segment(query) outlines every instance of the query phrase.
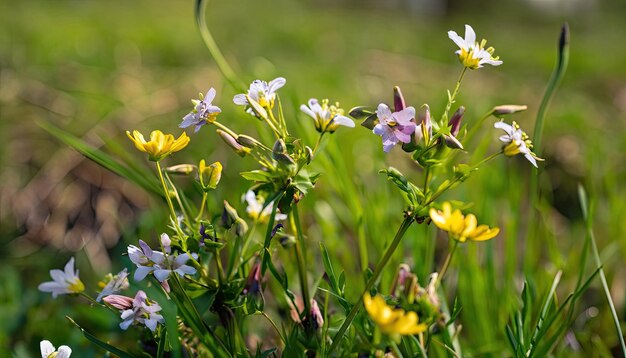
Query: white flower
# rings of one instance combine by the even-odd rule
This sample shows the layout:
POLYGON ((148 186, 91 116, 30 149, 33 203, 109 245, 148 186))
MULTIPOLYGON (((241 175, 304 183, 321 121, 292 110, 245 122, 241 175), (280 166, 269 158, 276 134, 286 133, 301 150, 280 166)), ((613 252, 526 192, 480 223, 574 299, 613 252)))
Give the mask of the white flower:
POLYGON ((145 293, 140 290, 137 293, 134 299, 132 308, 122 311, 121 316, 123 320, 120 324, 120 328, 124 330, 128 329, 129 326, 134 323, 143 324, 154 332, 158 323, 165 323, 163 316, 156 312, 162 311, 160 305, 156 302, 148 299, 145 293))
POLYGON ((194 110, 186 115, 183 119, 182 123, 178 126, 181 128, 186 128, 195 125, 195 132, 198 132, 202 126, 208 123, 213 123, 216 119, 217 115, 222 112, 220 108, 212 104, 213 99, 215 98, 216 92, 214 88, 210 88, 204 96, 200 95, 200 100, 192 100, 195 106, 194 110))
POLYGON ((97 303, 101 301, 103 297, 121 292, 123 290, 129 287, 128 277, 128 272, 125 267, 121 272, 114 276, 110 274, 107 277, 108 281, 102 290, 99 294, 96 299, 97 303))
POLYGON ((511 125, 501 121, 494 123, 494 127, 500 129, 504 130, 506 134, 499 137, 499 140, 504 143, 503 152, 506 156, 514 156, 520 153, 524 155, 527 160, 537 168, 537 160, 543 160, 535 155, 532 151, 532 143, 526 133, 520 129, 519 125, 514 120, 511 125))
POLYGON ((492 56, 495 49, 492 47, 485 49, 486 41, 483 39, 480 43, 476 42, 476 35, 473 29, 470 25, 465 25, 465 38, 461 38, 455 31, 449 31, 448 36, 460 49, 455 52, 464 66, 471 69, 475 69, 483 67, 484 64, 495 66, 502 64, 498 57, 494 57, 492 56))
MULTIPOLYGON (((266 81, 258 80, 253 81, 250 86, 247 95, 253 100, 263 107, 273 108, 276 96, 275 92, 285 85, 286 81, 284 77, 279 77, 267 83, 266 81)), ((248 106, 249 104, 245 94, 238 94, 233 97, 233 102, 238 105, 248 106)), ((251 108, 248 108, 248 113, 254 114, 251 108)))
POLYGON ((74 271, 74 258, 72 257, 65 266, 63 271, 58 269, 50 270, 50 274, 53 280, 54 281, 44 282, 38 286, 38 290, 45 292, 51 292, 54 299, 61 294, 70 294, 84 292, 85 287, 78 275, 78 270, 74 271))
MULTIPOLYGON (((270 202, 263 210, 263 203, 259 202, 254 191, 250 190, 245 194, 245 199, 248 205, 246 210, 249 216, 256 221, 262 223, 267 222, 272 212, 273 202, 274 201, 270 202)), ((276 213, 275 217, 275 221, 281 221, 287 219, 287 215, 280 213, 276 213)))
POLYGON ((329 99, 323 99, 321 105, 320 104, 317 99, 312 98, 308 102, 308 107, 304 104, 300 106, 300 109, 309 116, 314 119, 315 127, 318 132, 333 132, 341 125, 352 128, 355 127, 354 122, 349 118, 343 115, 344 113, 343 109, 339 108, 339 102, 329 106, 329 99))
POLYGON ((58 352, 49 340, 44 340, 40 342, 40 350, 42 358, 67 358, 71 356, 72 350, 67 346, 63 345, 59 347, 58 352))

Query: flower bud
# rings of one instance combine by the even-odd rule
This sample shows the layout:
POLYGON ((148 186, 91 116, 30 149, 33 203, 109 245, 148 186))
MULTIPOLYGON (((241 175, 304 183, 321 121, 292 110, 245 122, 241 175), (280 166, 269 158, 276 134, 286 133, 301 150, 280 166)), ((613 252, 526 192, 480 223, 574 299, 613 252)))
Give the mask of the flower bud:
POLYGON ((296 240, 294 236, 281 231, 277 231, 274 237, 275 238, 280 241, 279 242, 282 247, 286 249, 294 246, 296 242, 296 240))
POLYGON ((262 288, 262 284, 261 267, 260 260, 256 260, 254 264, 248 275, 242 294, 246 295, 251 294, 253 295, 261 292, 262 288))
POLYGON ((464 149, 464 148, 460 141, 455 137, 450 135, 444 134, 443 135, 444 141, 446 145, 447 146, 452 149, 464 149))
POLYGON ((124 310, 131 309, 133 306, 133 298, 121 295, 109 295, 105 297, 104 296, 103 301, 115 308, 120 310, 124 310))
POLYGON ((306 159, 306 164, 310 164, 311 160, 312 160, 314 155, 313 151, 309 146, 305 146, 305 150, 304 148, 306 159))
POLYGON ((316 301, 317 300, 311 299, 311 303, 310 314, 311 322, 315 331, 319 329, 322 327, 324 323, 323 316, 316 301))
POLYGON ((394 89, 394 112, 398 112, 406 108, 406 104, 403 96, 399 86, 395 86, 394 89))
MULTIPOLYGON (((430 141, 430 138, 432 134, 432 126, 429 105, 423 105, 418 114, 418 126, 422 126, 415 131, 421 129, 423 139, 424 137, 424 142, 427 146, 430 141)), ((416 134, 416 136, 416 142, 418 139, 416 134)))
POLYGON ((452 136, 456 137, 458 134, 460 130, 462 119, 465 111, 465 107, 461 106, 454 113, 450 119, 447 126, 451 126, 450 131, 452 135, 452 136))
POLYGON ((251 148, 258 146, 260 143, 254 138, 250 136, 244 135, 238 135, 236 141, 240 144, 244 146, 244 147, 251 148))
POLYGON ((248 226, 246 222, 243 219, 239 218, 235 221, 235 232, 238 237, 241 237, 245 235, 248 230, 248 226))
POLYGON ((376 114, 374 110, 373 112, 370 107, 364 106, 359 106, 351 109, 348 114, 352 117, 359 120, 361 119, 365 119, 371 116, 376 114))
POLYGON ((230 229, 232 226, 239 218, 237 211, 225 200, 224 201, 224 209, 221 218, 221 226, 226 229, 230 229))
POLYGON ((204 190, 211 189, 215 189, 220 181, 223 167, 219 161, 207 166, 204 160, 201 160, 198 167, 200 183, 204 190))
POLYGON ((196 166, 191 164, 181 164, 177 165, 171 166, 165 169, 167 173, 171 174, 175 174, 188 175, 196 168, 196 166))
POLYGON ((411 271, 408 265, 403 263, 399 267, 391 287, 390 293, 393 297, 397 297, 404 289, 407 278, 411 275, 411 271))
POLYGON ((245 147, 238 143, 236 139, 230 134, 220 129, 215 130, 217 133, 225 143, 233 149, 238 155, 242 157, 246 155, 249 151, 249 149, 245 147))
POLYGON ((511 114, 517 113, 520 112, 527 110, 527 106, 525 105, 501 105, 493 108, 492 113, 496 116, 511 114))
POLYGON ((274 154, 277 154, 286 153, 286 146, 285 141, 279 138, 275 142, 272 150, 274 154))

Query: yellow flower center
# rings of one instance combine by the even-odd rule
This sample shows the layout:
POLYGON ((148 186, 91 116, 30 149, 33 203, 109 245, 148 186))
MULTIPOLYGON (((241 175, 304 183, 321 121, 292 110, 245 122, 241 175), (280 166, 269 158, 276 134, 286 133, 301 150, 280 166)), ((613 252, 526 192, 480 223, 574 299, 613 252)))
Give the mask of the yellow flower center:
POLYGON ((79 293, 84 291, 85 289, 85 287, 81 280, 78 278, 76 278, 73 282, 69 282, 68 289, 70 292, 75 293, 79 293))

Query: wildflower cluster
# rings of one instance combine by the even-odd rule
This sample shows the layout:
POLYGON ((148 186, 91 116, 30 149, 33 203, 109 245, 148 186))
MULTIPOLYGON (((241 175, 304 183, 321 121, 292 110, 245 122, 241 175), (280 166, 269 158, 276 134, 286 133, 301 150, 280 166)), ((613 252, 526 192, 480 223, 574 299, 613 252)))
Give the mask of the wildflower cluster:
MULTIPOLYGON (((355 123, 335 101, 312 98, 299 106, 300 116, 312 119, 309 127, 318 133, 314 144, 292 135, 289 124, 296 120, 284 114, 279 93, 287 84, 285 77, 254 81, 231 99, 245 119, 260 124, 258 133, 239 133, 221 121, 227 113, 217 106, 218 93, 213 87, 192 101, 193 108, 175 123, 181 129, 193 130, 192 137, 206 136, 213 140, 221 139, 236 155, 253 159, 256 166, 240 174, 250 182, 242 192, 222 193, 219 185, 225 165, 205 160, 162 166, 174 154, 186 148, 191 139, 184 131, 177 137, 153 129, 148 142, 138 130, 125 132, 137 150, 147 154, 168 210, 163 231, 156 240, 144 236, 127 247, 127 257, 135 268, 107 275, 95 300, 88 295, 71 258, 63 270, 50 270, 53 281, 40 284, 39 290, 57 295, 78 294, 119 314, 119 329, 145 329, 144 339, 157 346, 161 352, 179 349, 187 356, 271 356, 277 351, 295 356, 319 356, 346 355, 379 355, 383 352, 399 356, 419 356, 428 350, 431 339, 443 340, 451 348, 450 337, 459 332, 455 322, 458 312, 449 312, 442 284, 458 245, 496 238, 499 228, 480 223, 473 213, 462 213, 471 205, 456 201, 441 201, 442 196, 467 179, 475 170, 498 156, 523 154, 535 167, 539 159, 532 151, 532 142, 516 123, 494 122, 495 127, 504 130, 502 149, 472 164, 466 155, 474 143, 470 140, 486 119, 521 112, 525 106, 497 106, 480 119, 464 126, 465 106, 454 107, 465 71, 502 64, 484 40, 478 43, 473 29, 467 24, 464 39, 451 30, 448 35, 460 49, 456 51, 463 68, 454 90, 448 93, 448 104, 439 114, 427 104, 408 106, 399 86, 393 89, 393 105, 362 106, 351 109, 348 114, 381 139, 383 152, 391 154, 398 146, 420 170, 407 176, 392 166, 380 171, 400 190, 406 201, 402 224, 372 271, 365 270, 366 285, 354 303, 346 294, 346 272, 336 275, 328 252, 321 244, 324 272, 311 278, 310 271, 319 266, 309 264, 311 245, 305 240, 307 228, 302 225, 300 203, 307 199, 322 174, 311 169, 325 141, 342 127, 355 128, 355 123), (388 292, 381 288, 380 277, 408 229, 413 223, 429 224, 448 234, 450 250, 440 269, 430 273, 428 283, 424 286, 408 264, 401 264, 388 292), (255 346, 245 336, 250 330, 248 317, 257 315, 267 323, 254 329, 269 338, 255 346), (197 198, 190 195, 172 174, 188 176, 194 182, 197 198), (168 300, 178 307, 174 316, 160 307, 168 300), (278 325, 273 320, 288 311, 292 321, 278 325), (120 294, 131 289, 128 277, 132 273, 134 295, 120 294), (268 290, 272 298, 268 309, 265 305, 268 290), (289 269, 297 272, 297 279, 289 275, 289 269), (214 134, 203 128, 214 128, 214 134)), ((48 341, 41 350, 54 355, 54 348, 48 341)), ((70 351, 61 347, 56 357, 69 356, 70 351)))

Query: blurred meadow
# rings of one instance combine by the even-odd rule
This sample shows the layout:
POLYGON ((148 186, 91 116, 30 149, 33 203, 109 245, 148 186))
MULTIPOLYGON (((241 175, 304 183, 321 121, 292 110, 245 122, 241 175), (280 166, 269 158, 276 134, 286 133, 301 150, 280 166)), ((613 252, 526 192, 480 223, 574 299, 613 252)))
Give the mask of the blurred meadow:
MULTIPOLYGON (((521 156, 490 162, 455 192, 455 198, 472 203, 481 220, 503 229, 499 236, 481 246, 467 245, 456 255, 450 276, 463 307, 461 340, 468 356, 511 356, 504 328, 520 305, 523 282, 527 280, 541 303, 559 269, 564 271, 556 293, 562 298, 573 291, 580 274, 588 277, 597 269, 591 258, 580 268, 581 256, 588 252, 586 228, 577 193, 581 183, 590 197, 592 225, 611 292, 623 328, 626 320, 626 134, 626 6, 622 2, 561 0, 401 1, 261 1, 210 1, 206 22, 224 54, 244 82, 281 76, 288 80, 281 100, 291 127, 310 144, 316 142, 310 119, 297 109, 311 97, 338 100, 344 108, 392 101, 393 86, 400 85, 407 101, 416 107, 428 102, 433 112, 441 113, 460 69, 447 30, 461 31, 469 23, 494 46, 504 65, 467 73, 457 104, 466 106, 465 120, 471 123, 497 104, 527 104, 529 109, 513 118, 531 133, 537 109, 556 59, 556 45, 561 25, 568 21, 571 33, 569 68, 547 113, 539 155, 545 159, 538 170, 542 202, 530 227, 529 178, 536 172, 521 156)), ((220 74, 195 25, 192 1, 55 1, 33 0, 0 3, 0 294, 0 356, 37 357, 40 339, 71 346, 77 357, 104 355, 65 319, 66 314, 97 335, 107 331, 106 338, 122 347, 134 345, 138 331, 118 331, 119 316, 91 308, 79 297, 52 298, 36 289, 52 268, 59 268, 74 255, 84 282, 97 282, 104 274, 132 266, 125 254, 127 245, 154 238, 165 229, 163 205, 131 183, 105 170, 42 130, 38 123, 50 123, 147 172, 149 165, 123 133, 128 130, 176 132, 181 119, 191 109, 189 100, 213 86, 218 92, 214 102, 222 108, 221 120, 241 133, 256 133, 257 125, 230 100, 236 92, 220 74)), ((320 241, 328 248, 333 262, 356 288, 347 295, 354 300, 363 287, 362 270, 376 262, 402 219, 403 200, 379 169, 392 165, 408 175, 421 172, 399 149, 383 154, 379 138, 359 125, 354 129, 336 131, 316 165, 324 174, 302 204, 309 262, 321 265, 320 241)), ((558 345, 559 356, 620 356, 619 341, 598 277, 576 305, 574 322, 558 345)), ((238 173, 255 168, 253 160, 240 159, 209 129, 193 135, 188 149, 176 155, 176 164, 195 157, 223 163, 224 175, 210 206, 218 214, 225 199, 242 211, 246 210, 240 199, 250 185, 238 173)), ((424 253, 445 251, 445 240, 420 240, 426 232, 435 235, 434 226, 412 226, 381 280, 387 288, 399 262, 409 262, 422 280, 445 259, 443 253, 432 263, 424 253)), ((499 148, 490 118, 485 130, 493 131, 492 140, 481 144, 481 153, 499 148)))

